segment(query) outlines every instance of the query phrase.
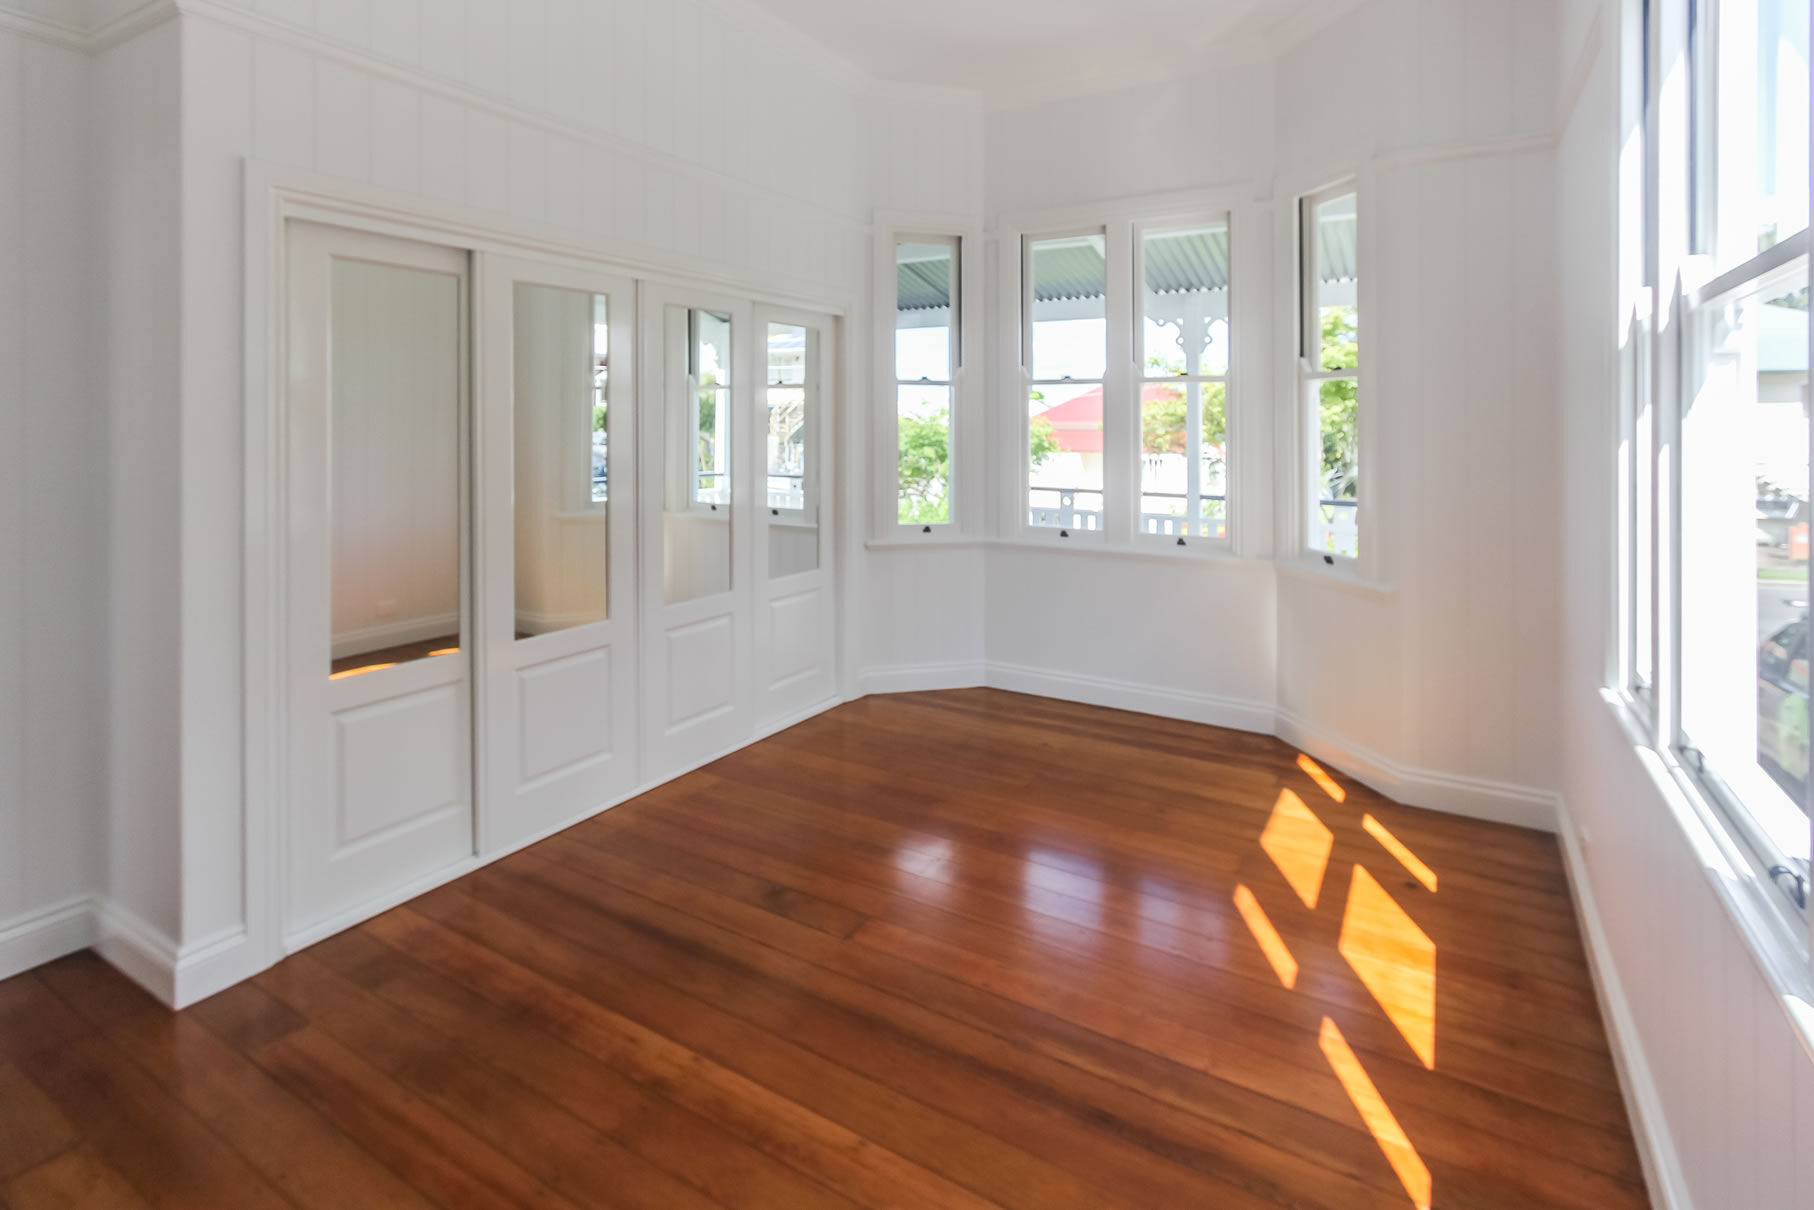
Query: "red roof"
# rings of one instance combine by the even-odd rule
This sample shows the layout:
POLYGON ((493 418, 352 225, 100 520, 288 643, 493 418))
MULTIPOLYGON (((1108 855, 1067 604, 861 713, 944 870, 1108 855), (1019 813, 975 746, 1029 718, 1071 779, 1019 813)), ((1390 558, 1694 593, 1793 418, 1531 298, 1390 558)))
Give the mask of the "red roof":
MULTIPOLYGON (((1103 418, 1104 391, 1102 387, 1098 387, 1045 410, 1040 416, 1052 423, 1056 442, 1060 452, 1099 453, 1104 451, 1103 418)), ((1163 384, 1148 384, 1142 391, 1142 402, 1152 402, 1174 397, 1179 388, 1163 384)))

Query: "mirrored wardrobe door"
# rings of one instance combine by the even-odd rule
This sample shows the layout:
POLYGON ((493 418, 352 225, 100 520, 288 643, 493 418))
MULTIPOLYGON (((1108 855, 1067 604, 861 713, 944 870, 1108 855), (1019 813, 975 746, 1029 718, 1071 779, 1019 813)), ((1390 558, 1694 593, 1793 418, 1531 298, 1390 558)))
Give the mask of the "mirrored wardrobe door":
POLYGON ((755 338, 748 302, 645 284, 642 288, 640 393, 645 420, 642 461, 649 503, 640 522, 644 642, 643 711, 647 779, 657 779, 710 759, 750 734, 750 638, 754 575, 755 425, 751 405, 760 375, 753 353, 755 338))
POLYGON ((480 812, 481 852, 499 852, 584 817, 631 791, 637 783, 635 692, 637 656, 635 569, 634 283, 573 266, 487 256, 482 259, 484 350, 479 465, 483 500, 485 709, 479 725, 487 790, 480 812))
POLYGON ((835 603, 834 548, 831 531, 835 480, 832 444, 837 324, 830 316, 757 306, 755 317, 763 344, 763 384, 757 412, 762 431, 760 455, 765 467, 765 495, 758 513, 764 530, 757 559, 763 573, 757 595, 755 664, 758 710, 762 724, 782 723, 826 701, 835 693, 838 616, 835 603))
POLYGON ((288 233, 287 481, 289 754, 286 939, 296 945, 323 934, 473 854, 469 469, 469 272, 464 251, 295 222, 288 233))

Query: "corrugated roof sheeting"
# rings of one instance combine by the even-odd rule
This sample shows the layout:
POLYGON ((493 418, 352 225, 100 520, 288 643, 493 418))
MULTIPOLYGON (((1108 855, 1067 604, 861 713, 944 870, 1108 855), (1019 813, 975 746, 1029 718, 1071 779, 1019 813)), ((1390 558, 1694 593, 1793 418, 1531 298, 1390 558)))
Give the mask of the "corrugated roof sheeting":
MULTIPOLYGON (((1229 239, 1226 227, 1152 234, 1145 238, 1144 261, 1147 286, 1157 294, 1226 290, 1229 283, 1229 239)), ((1105 293, 1107 268, 1099 242, 1081 238, 1034 245, 1033 258, 1036 302, 1097 298, 1105 293)), ((900 258, 897 265, 899 310, 912 312, 950 306, 950 258, 900 258)), ((1319 272, 1324 282, 1352 281, 1357 277, 1357 230, 1354 214, 1322 214, 1319 272)))

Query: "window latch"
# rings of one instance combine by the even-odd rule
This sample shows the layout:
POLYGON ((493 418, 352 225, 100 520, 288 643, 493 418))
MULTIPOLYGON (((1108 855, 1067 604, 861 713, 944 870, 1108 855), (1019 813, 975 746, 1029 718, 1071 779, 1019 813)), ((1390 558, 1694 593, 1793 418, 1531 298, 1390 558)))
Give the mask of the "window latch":
POLYGON ((1775 865, 1769 871, 1769 875, 1773 882, 1788 895, 1798 908, 1805 911, 1808 905, 1808 895, 1809 885, 1807 877, 1800 872, 1786 865, 1775 865), (1789 880, 1786 885, 1784 881, 1785 877, 1789 880))

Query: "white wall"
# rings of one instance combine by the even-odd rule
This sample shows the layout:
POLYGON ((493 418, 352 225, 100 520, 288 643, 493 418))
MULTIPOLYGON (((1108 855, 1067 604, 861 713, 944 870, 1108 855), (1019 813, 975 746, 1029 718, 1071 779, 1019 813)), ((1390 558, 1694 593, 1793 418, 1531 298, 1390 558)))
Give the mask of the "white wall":
POLYGON ((1600 0, 1570 0, 1563 36, 1563 61, 1590 68, 1558 153, 1556 211, 1562 266, 1557 315, 1561 349, 1560 483, 1565 515, 1576 519, 1561 536, 1565 607, 1559 701, 1561 784, 1604 939, 1600 974, 1628 1052, 1633 1104, 1674 1157, 1652 1185, 1659 1210, 1803 1207, 1814 1202, 1814 1060, 1713 886, 1725 874, 1715 853, 1692 842, 1599 693, 1608 664, 1612 616, 1616 273, 1615 269, 1618 5, 1600 0))
MULTIPOLYGON (((107 506, 115 481, 101 396, 108 327, 95 286, 90 220, 97 217, 93 148, 94 105, 88 58, 75 50, 12 29, 0 12, 0 978, 89 937, 85 899, 99 884, 105 859, 107 594, 108 572, 107 506)), ((59 19, 63 5, 40 0, 25 11, 32 17, 59 19)))
POLYGON ((826 299, 860 298, 867 262, 868 161, 858 78, 751 8, 725 0, 474 0, 458 11, 376 1, 236 0, 180 18, 182 81, 182 531, 182 777, 180 801, 163 803, 167 819, 182 819, 181 918, 169 937, 185 948, 231 938, 244 923, 243 796, 237 737, 242 701, 242 157, 322 174, 349 187, 509 225, 606 256, 826 299))

